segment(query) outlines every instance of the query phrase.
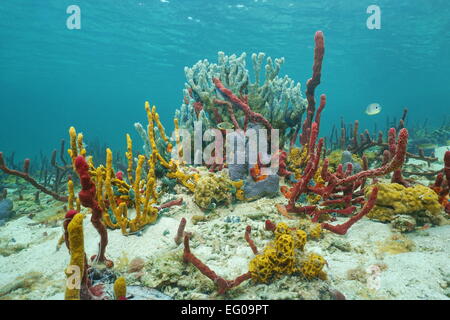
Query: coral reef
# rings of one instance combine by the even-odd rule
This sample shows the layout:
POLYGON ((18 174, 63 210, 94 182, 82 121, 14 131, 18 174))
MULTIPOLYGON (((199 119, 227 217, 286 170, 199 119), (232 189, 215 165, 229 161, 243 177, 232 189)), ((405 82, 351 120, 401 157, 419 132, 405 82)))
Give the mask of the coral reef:
MULTIPOLYGON (((376 136, 366 130, 361 134, 358 120, 348 126, 341 120, 341 133, 334 127, 330 142, 319 136, 322 113, 328 99, 323 93, 316 102, 315 92, 320 84, 325 48, 324 34, 319 30, 314 36, 314 58, 311 77, 306 84, 306 99, 301 96, 300 85, 288 77, 279 77, 279 70, 285 59, 265 59, 265 77, 260 76, 265 54, 253 54, 254 83, 251 79, 245 63, 246 54, 227 56, 220 51, 217 65, 204 59, 185 71, 184 102, 174 118, 175 131, 172 138, 167 136, 155 106, 145 103, 148 126, 137 122, 134 126, 143 144, 142 150, 135 150, 130 134, 126 135, 126 151, 123 155, 108 148, 87 148, 83 135, 70 127, 69 161, 53 152, 50 164, 57 172, 50 179, 56 186, 31 177, 30 160, 26 159, 22 172, 15 164, 13 154, 9 158, 0 153, 0 167, 10 185, 24 180, 42 192, 32 194, 21 186, 12 192, 8 186, 0 190, 0 222, 21 220, 19 226, 47 228, 33 239, 33 244, 53 239, 56 254, 66 254, 61 248, 65 243, 71 259, 66 270, 65 298, 72 300, 113 298, 119 300, 133 299, 136 292, 150 294, 162 299, 181 298, 208 299, 215 292, 226 297, 267 298, 276 291, 276 298, 323 298, 346 299, 341 292, 328 286, 342 280, 342 275, 331 276, 331 271, 338 263, 348 278, 367 285, 369 275, 358 261, 358 267, 350 269, 338 254, 342 252, 352 262, 363 253, 371 259, 402 253, 410 253, 416 249, 412 235, 425 236, 432 224, 441 224, 450 212, 450 150, 444 154, 444 168, 437 170, 436 164, 421 175, 426 178, 436 177, 431 186, 417 179, 411 165, 405 170, 407 159, 415 159, 430 164, 441 159, 421 152, 415 156, 408 147, 409 132, 405 127, 406 108, 399 122, 388 123, 386 141, 381 132, 376 136), (213 128, 221 137, 228 137, 229 130, 236 129, 229 154, 213 154, 213 161, 190 164, 183 156, 190 155, 182 129, 194 133, 197 121, 202 125, 201 133, 213 128), (272 143, 276 138, 275 130, 264 136, 262 129, 280 129, 280 143, 269 154, 261 148, 252 149, 252 139, 272 143), (88 259, 86 251, 94 248, 96 236, 100 238, 97 253, 88 259), (22 219, 13 218, 13 204, 26 214, 22 219), (64 234, 57 242, 59 234, 49 229, 63 224, 64 234), (83 219, 90 215, 91 224, 83 231, 83 219), (374 241, 371 234, 380 230, 383 236, 374 241), (345 238, 340 238, 358 221, 358 225, 345 238), (61 186, 66 182, 68 194, 62 195, 61 186), (388 226, 371 220, 393 223, 388 226)), ((16 234, 7 234, 1 241, 0 255, 4 258, 27 253, 30 244, 22 239, 16 243, 16 234)), ((0 289, 0 297, 22 286, 31 286, 37 278, 32 274, 0 289)))
MULTIPOLYGON (((266 60, 264 82, 260 84, 260 73, 265 53, 252 54, 255 82, 250 81, 249 73, 245 66, 245 52, 239 57, 234 55, 226 56, 223 52, 219 52, 218 64, 211 63, 206 60, 200 61, 191 68, 186 67, 185 71, 187 80, 184 92, 184 102, 180 109, 176 111, 176 126, 194 133, 195 122, 201 121, 202 134, 208 129, 218 129, 225 135, 225 128, 231 128, 235 129, 237 137, 245 146, 245 164, 237 163, 235 160, 225 164, 229 169, 231 180, 243 180, 245 185, 243 199, 252 200, 267 196, 273 196, 277 194, 279 179, 276 175, 285 176, 290 175, 284 163, 287 156, 283 149, 294 141, 300 129, 301 118, 305 110, 306 100, 302 97, 299 84, 295 85, 293 80, 288 77, 280 78, 278 74, 284 59, 277 59, 273 62, 270 57, 266 60), (254 172, 261 172, 261 163, 253 164, 248 157, 249 145, 248 129, 257 129, 264 128, 270 130, 274 128, 278 129, 281 148, 280 152, 280 169, 276 174, 255 176, 254 172)), ((211 171, 223 170, 224 166, 223 162, 215 162, 208 165, 211 171)), ((232 151, 236 156, 241 152, 233 147, 232 151)))

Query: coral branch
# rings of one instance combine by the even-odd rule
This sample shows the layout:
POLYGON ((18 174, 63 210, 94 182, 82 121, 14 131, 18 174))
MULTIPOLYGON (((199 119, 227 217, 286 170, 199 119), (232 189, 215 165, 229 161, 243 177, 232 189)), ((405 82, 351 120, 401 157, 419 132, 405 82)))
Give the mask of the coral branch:
POLYGON ((255 255, 258 254, 258 250, 254 242, 251 238, 251 226, 247 226, 246 228, 245 235, 245 239, 249 245, 255 255))
MULTIPOLYGON (((444 171, 446 178, 447 185, 446 189, 446 193, 449 194, 450 190, 450 151, 446 151, 445 155, 444 156, 444 171)), ((445 212, 449 214, 450 214, 450 202, 449 200, 445 206, 445 212)))
POLYGON ((174 240, 177 245, 181 244, 182 240, 184 237, 184 232, 187 220, 183 217, 180 222, 177 232, 176 236, 175 236, 174 240))
POLYGON ((103 213, 96 200, 95 201, 96 193, 96 188, 89 175, 89 166, 83 156, 77 156, 74 162, 75 170, 79 176, 82 189, 78 194, 80 202, 83 206, 91 209, 92 211, 91 222, 99 234, 100 236, 100 250, 97 259, 108 267, 113 267, 113 262, 105 258, 105 254, 108 238, 107 230, 102 222, 102 217, 103 213))
POLYGON ((274 223, 270 220, 266 220, 265 223, 265 230, 270 231, 274 231, 276 228, 276 224, 274 223))
POLYGON ((163 210, 161 209, 169 208, 173 206, 177 206, 182 204, 183 202, 183 198, 180 198, 175 200, 169 201, 163 204, 159 207, 158 206, 158 210, 163 210))
POLYGON ((0 152, 0 169, 5 173, 9 175, 13 175, 21 178, 25 180, 32 185, 37 189, 48 195, 52 196, 55 200, 63 202, 67 202, 68 198, 67 196, 63 196, 56 193, 48 189, 41 184, 40 184, 33 178, 29 174, 30 159, 25 159, 24 164, 24 171, 21 171, 10 169, 7 167, 3 158, 3 154, 4 153, 0 152))
POLYGON ((219 276, 194 255, 190 250, 189 241, 189 236, 185 235, 184 240, 184 248, 183 259, 185 263, 191 262, 202 274, 206 276, 214 282, 218 287, 218 293, 223 294, 227 291, 237 286, 244 281, 251 278, 250 272, 245 273, 233 280, 227 280, 219 276))
POLYGON ((368 200, 359 213, 350 218, 349 220, 342 224, 338 225, 333 225, 326 223, 322 223, 321 226, 325 229, 337 234, 342 235, 346 234, 349 228, 356 222, 366 215, 374 207, 378 192, 378 188, 374 187, 372 191, 368 200))
POLYGON ((227 106, 227 110, 229 114, 231 120, 234 126, 235 131, 236 130, 240 130, 240 127, 237 121, 233 110, 232 105, 229 101, 220 100, 218 99, 214 99, 214 103, 227 106))
POLYGON ((213 78, 213 81, 216 87, 232 104, 236 106, 243 111, 246 116, 252 121, 258 123, 262 123, 268 130, 272 130, 272 126, 268 120, 264 118, 261 114, 252 111, 248 104, 243 101, 233 94, 231 90, 225 88, 221 81, 217 78, 213 78))
POLYGON ((324 44, 324 39, 322 31, 317 31, 314 38, 315 42, 314 56, 313 73, 312 78, 308 79, 307 83, 306 96, 308 104, 306 118, 303 124, 302 129, 302 134, 300 140, 300 144, 304 145, 308 142, 309 136, 307 129, 311 127, 314 114, 315 110, 315 98, 314 96, 316 87, 320 84, 321 79, 321 75, 322 63, 325 49, 324 44))
POLYGON ((397 144, 395 153, 391 160, 380 168, 372 169, 360 172, 354 175, 339 179, 334 175, 330 175, 335 178, 333 182, 336 185, 348 184, 364 178, 382 176, 401 168, 403 164, 405 159, 407 143, 408 139, 408 131, 404 128, 400 130, 397 144))

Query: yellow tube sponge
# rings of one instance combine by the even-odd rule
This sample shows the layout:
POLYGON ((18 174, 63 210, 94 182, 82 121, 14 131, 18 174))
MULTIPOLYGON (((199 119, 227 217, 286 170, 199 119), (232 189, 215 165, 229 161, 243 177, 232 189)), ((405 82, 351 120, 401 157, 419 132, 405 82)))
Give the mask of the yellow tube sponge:
MULTIPOLYGON (((180 136, 179 130, 179 126, 178 119, 174 117, 175 136, 175 138, 177 149, 177 154, 179 159, 182 159, 183 155, 183 153, 180 136)), ((181 160, 178 162, 182 162, 181 160)))
POLYGON ((65 272, 68 279, 66 284, 65 299, 68 300, 80 300, 80 288, 84 272, 85 262, 84 242, 83 225, 83 221, 84 215, 77 213, 67 227, 69 238, 70 263, 65 272))
POLYGON ((68 149, 68 153, 72 160, 73 160, 78 156, 77 145, 77 136, 75 128, 73 126, 69 128, 70 144, 70 149, 68 149))
POLYGON ((442 207, 439 202, 438 195, 431 189, 422 185, 415 185, 411 187, 405 187, 402 185, 395 183, 380 183, 366 188, 366 196, 371 193, 371 191, 374 186, 378 186, 378 195, 373 209, 369 212, 367 216, 372 219, 382 221, 391 221, 398 215, 424 216, 432 219, 439 215, 442 211, 442 207))
POLYGON ((73 210, 74 208, 75 197, 74 194, 74 187, 73 182, 70 178, 67 183, 68 191, 68 206, 69 210, 73 210))
POLYGON ((114 295, 116 300, 121 300, 126 298, 126 281, 124 277, 120 277, 115 280, 113 288, 114 290, 114 295))
POLYGON ((127 160, 128 165, 127 170, 127 174, 130 184, 132 184, 133 178, 132 174, 133 170, 133 159, 132 144, 132 140, 128 133, 127 135, 126 133, 127 148, 127 152, 125 153, 127 160))

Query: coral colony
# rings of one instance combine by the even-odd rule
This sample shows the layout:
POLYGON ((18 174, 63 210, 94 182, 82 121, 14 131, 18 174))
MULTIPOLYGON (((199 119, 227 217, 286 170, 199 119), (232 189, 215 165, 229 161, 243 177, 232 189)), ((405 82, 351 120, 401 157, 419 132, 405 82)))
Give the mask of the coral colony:
MULTIPOLYGON (((108 230, 119 229, 124 236, 140 235, 149 225, 157 223, 159 215, 175 206, 187 205, 179 195, 161 204, 161 195, 187 193, 192 200, 189 205, 198 206, 207 215, 218 207, 282 195, 285 199, 274 206, 282 221, 302 221, 296 228, 281 221, 263 220, 261 226, 271 236, 264 248, 256 246, 250 225, 234 224, 255 256, 248 263, 248 271, 232 279, 225 279, 199 258, 190 243, 199 239, 199 235, 189 231, 187 218, 181 218, 174 242, 183 249, 179 259, 185 266, 192 265, 191 272, 200 273, 212 281, 221 296, 244 282, 269 283, 282 277, 298 276, 305 281, 328 281, 324 266, 328 264, 323 256, 305 250, 308 241, 320 240, 326 232, 345 235, 353 225, 363 218, 395 223, 405 232, 427 224, 439 225, 450 213, 450 150, 445 153, 443 169, 433 172, 413 172, 404 165, 409 158, 431 163, 439 160, 418 148, 418 155, 408 149, 408 131, 405 127, 406 108, 399 122, 388 128, 386 141, 382 131, 373 135, 367 130, 360 134, 358 120, 347 126, 342 119, 340 132, 334 126, 330 139, 320 138, 321 116, 326 107, 326 96, 322 93, 317 104, 315 92, 320 83, 325 49, 324 34, 319 30, 314 37, 315 45, 312 77, 306 82, 306 99, 301 95, 300 84, 287 77, 278 76, 284 59, 273 60, 262 53, 252 55, 254 83, 250 80, 245 54, 228 56, 219 51, 217 64, 204 60, 185 68, 186 80, 182 107, 175 113, 173 138, 167 136, 156 109, 145 103, 148 125, 134 124, 143 142, 142 152, 136 151, 130 136, 126 136, 125 163, 106 148, 106 159, 99 151, 89 154, 83 142, 83 135, 71 127, 69 131, 70 143, 67 161, 63 140, 58 165, 55 151, 43 177, 33 178, 30 172, 30 160, 26 158, 22 170, 0 152, 0 169, 10 177, 23 179, 39 191, 67 204, 63 222, 64 232, 59 242, 66 245, 70 255, 70 263, 65 271, 67 276, 65 299, 105 299, 106 294, 102 283, 94 283, 92 273, 114 269, 114 262, 108 259, 108 230), (100 239, 98 253, 88 258, 85 250, 83 221, 88 215, 100 239), (414 176, 426 176, 436 181, 427 186, 412 180, 414 176), (67 184, 67 192, 62 192, 61 184, 67 184)), ((113 299, 128 299, 125 277, 117 277, 113 286, 113 299)))

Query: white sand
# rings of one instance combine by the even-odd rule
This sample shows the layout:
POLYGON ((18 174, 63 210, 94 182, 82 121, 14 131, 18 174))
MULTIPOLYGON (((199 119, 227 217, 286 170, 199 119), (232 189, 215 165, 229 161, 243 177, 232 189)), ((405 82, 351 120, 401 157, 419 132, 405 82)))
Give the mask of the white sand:
MULTIPOLYGON (((414 251, 397 254, 384 253, 379 250, 382 244, 393 236, 390 225, 369 220, 365 218, 354 225, 345 237, 327 233, 322 240, 308 242, 306 249, 323 255, 328 262, 327 270, 330 287, 340 290, 348 299, 448 299, 450 280, 450 226, 433 227, 425 231, 411 233, 406 235, 415 245, 414 251), (364 281, 346 279, 348 270, 359 267, 365 270, 375 264, 384 264, 386 268, 379 274, 380 284, 379 289, 370 289, 364 281)), ((286 201, 282 198, 272 199, 263 199, 249 203, 242 203, 235 206, 233 211, 222 207, 210 221, 192 225, 189 218, 201 212, 192 202, 189 196, 183 195, 188 205, 171 209, 153 225, 146 228, 142 235, 123 236, 120 230, 108 230, 109 242, 106 256, 116 262, 125 256, 130 260, 136 257, 147 259, 157 256, 170 250, 182 250, 182 244, 177 248, 173 240, 179 221, 183 216, 188 219, 187 230, 195 233, 196 241, 192 243, 192 251, 209 266, 224 278, 231 279, 247 271, 248 263, 254 255, 243 238, 245 226, 249 224, 252 228, 252 236, 258 248, 262 249, 267 242, 271 240, 270 233, 263 230, 265 218, 276 219, 276 223, 284 219, 275 210, 274 203, 286 201), (239 217, 240 223, 228 223, 224 221, 226 214, 239 217)), ((69 261, 69 255, 64 245, 56 252, 56 244, 62 233, 62 227, 29 226, 32 220, 24 216, 9 222, 0 229, 0 239, 15 239, 15 244, 29 244, 28 248, 6 257, 0 256, 0 288, 12 282, 16 277, 31 272, 41 272, 41 276, 31 291, 19 289, 3 298, 28 299, 62 299, 64 294, 65 268, 69 261)), ((99 236, 87 217, 84 222, 85 238, 85 249, 88 257, 97 253, 99 236)), ((246 283, 244 287, 248 298, 256 286, 246 283)), ((287 279, 282 279, 268 287, 280 285, 287 279)), ((343 217, 338 221, 346 221, 343 217)), ((293 220, 285 220, 292 224, 293 220)))

